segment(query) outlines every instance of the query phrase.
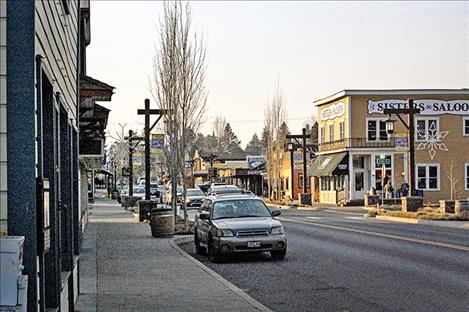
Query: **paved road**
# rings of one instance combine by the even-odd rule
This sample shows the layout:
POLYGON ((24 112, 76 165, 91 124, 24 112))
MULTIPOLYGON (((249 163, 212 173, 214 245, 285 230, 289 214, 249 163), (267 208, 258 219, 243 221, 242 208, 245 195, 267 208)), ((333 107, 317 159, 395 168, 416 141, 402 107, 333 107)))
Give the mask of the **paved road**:
MULTIPOLYGON (((354 213, 331 211, 309 211, 283 210, 282 215, 289 245, 286 259, 279 262, 271 261, 269 254, 242 256, 222 264, 211 264, 206 257, 196 256, 199 260, 242 289, 254 298, 275 311, 469 311, 469 230, 452 229, 425 225, 404 224, 378 221, 372 218, 363 218, 361 213, 354 213)), ((193 255, 193 245, 181 246, 193 255)))

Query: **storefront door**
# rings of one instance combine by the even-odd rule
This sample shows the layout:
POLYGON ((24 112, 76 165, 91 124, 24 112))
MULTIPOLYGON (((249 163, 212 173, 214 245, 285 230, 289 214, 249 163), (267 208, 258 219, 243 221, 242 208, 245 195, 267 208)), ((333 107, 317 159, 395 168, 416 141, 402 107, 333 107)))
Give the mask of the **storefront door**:
POLYGON ((353 173, 351 177, 353 179, 352 184, 353 199, 363 199, 363 197, 367 191, 369 187, 369 169, 368 171, 369 156, 365 155, 353 155, 353 173))

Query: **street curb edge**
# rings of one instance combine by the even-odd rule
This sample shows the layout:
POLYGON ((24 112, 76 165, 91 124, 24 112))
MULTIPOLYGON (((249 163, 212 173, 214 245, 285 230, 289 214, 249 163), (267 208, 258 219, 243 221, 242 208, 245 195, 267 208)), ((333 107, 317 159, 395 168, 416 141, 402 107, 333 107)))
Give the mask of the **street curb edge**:
POLYGON ((274 312, 263 305, 247 294, 239 288, 205 265, 199 261, 188 254, 177 245, 179 243, 187 243, 193 240, 191 236, 186 236, 179 238, 175 238, 169 241, 170 245, 181 254, 218 281, 225 286, 242 299, 259 311, 268 312, 274 312))

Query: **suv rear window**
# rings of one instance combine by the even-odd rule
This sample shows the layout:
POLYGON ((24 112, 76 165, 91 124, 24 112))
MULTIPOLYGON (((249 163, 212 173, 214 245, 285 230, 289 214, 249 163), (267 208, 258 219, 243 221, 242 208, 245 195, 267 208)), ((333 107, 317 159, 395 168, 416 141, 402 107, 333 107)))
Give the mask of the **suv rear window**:
POLYGON ((251 199, 238 199, 236 200, 227 200, 215 202, 213 206, 213 210, 212 219, 234 218, 255 217, 270 217, 271 215, 270 211, 261 200, 251 199))

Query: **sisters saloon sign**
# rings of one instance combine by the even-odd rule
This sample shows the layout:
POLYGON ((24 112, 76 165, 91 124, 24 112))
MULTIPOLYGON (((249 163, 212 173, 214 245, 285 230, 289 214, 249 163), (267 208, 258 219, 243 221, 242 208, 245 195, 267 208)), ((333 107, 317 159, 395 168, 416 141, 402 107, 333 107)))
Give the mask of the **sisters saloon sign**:
MULTIPOLYGON (((439 115, 443 114, 464 115, 469 115, 469 100, 451 100, 447 101, 443 100, 423 99, 418 100, 414 100, 414 107, 421 110, 421 115, 439 115)), ((384 109, 404 109, 407 105, 407 101, 398 99, 394 100, 390 99, 391 100, 381 100, 377 101, 369 100, 368 103, 368 114, 383 114, 384 109)))

